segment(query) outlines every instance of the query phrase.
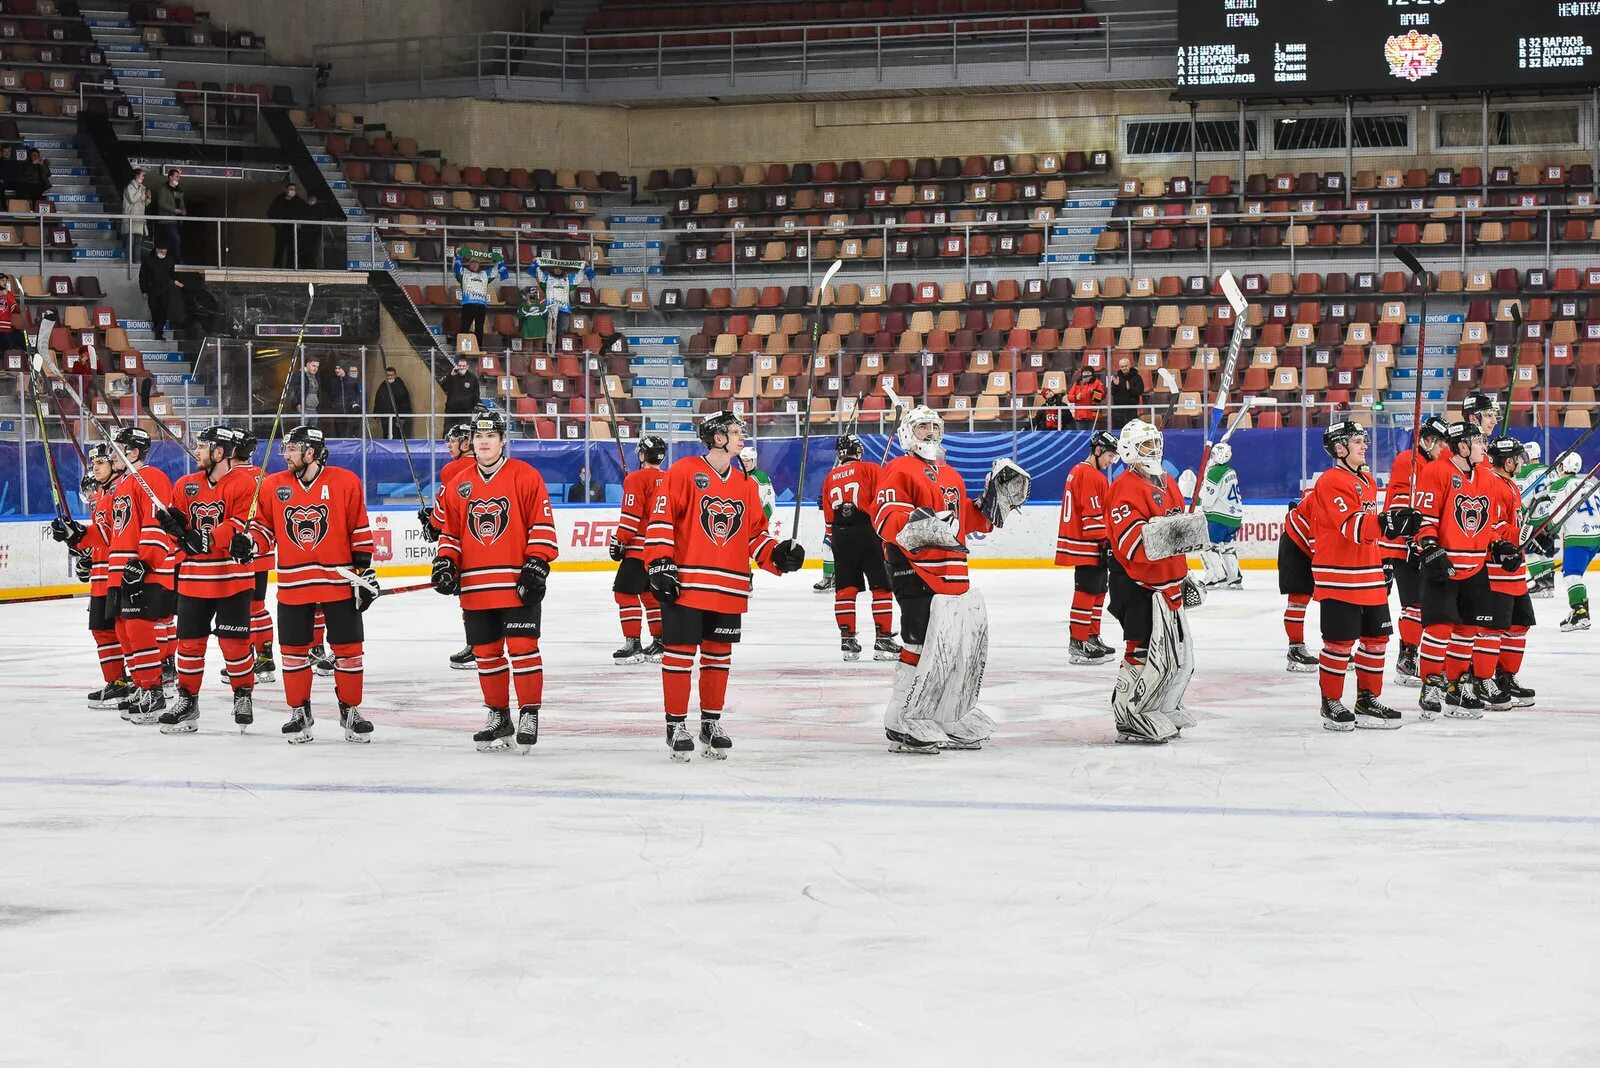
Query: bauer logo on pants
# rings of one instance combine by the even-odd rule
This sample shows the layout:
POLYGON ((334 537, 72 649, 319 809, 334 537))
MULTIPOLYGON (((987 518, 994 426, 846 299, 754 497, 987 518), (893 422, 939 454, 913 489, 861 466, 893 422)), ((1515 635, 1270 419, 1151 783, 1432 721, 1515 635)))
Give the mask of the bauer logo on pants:
POLYGON ((322 505, 306 505, 285 509, 284 520, 292 540, 303 549, 313 549, 322 541, 328 531, 328 508, 322 505))
POLYGON ((701 500, 700 523, 707 536, 717 545, 726 545, 739 531, 745 506, 744 502, 716 497, 705 497, 701 500))
POLYGON ((1467 535, 1475 535, 1485 526, 1489 508, 1488 497, 1474 497, 1458 496, 1455 500, 1455 520, 1458 527, 1467 535))
POLYGON ((507 527, 509 520, 509 500, 503 496, 486 500, 476 500, 469 502, 467 518, 472 533, 475 539, 482 544, 489 545, 496 543, 507 527))

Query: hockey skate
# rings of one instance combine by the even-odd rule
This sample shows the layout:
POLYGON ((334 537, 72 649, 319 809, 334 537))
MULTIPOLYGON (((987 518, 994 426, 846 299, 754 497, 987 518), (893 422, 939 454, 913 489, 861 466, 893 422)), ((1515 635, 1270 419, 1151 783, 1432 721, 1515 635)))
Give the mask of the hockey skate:
POLYGON ((309 703, 290 709, 289 719, 282 725, 281 732, 289 744, 303 744, 313 740, 314 717, 309 703))
POLYGON ((1192 715, 1182 704, 1166 712, 1167 717, 1178 731, 1181 736, 1181 730, 1194 727, 1196 723, 1192 715))
POLYGON ((712 718, 702 715, 698 737, 701 747, 701 756, 725 761, 732 746, 731 738, 727 735, 720 723, 720 718, 712 718))
POLYGON ((1447 683, 1444 695, 1444 713, 1447 717, 1467 719, 1481 719, 1483 705, 1476 693, 1474 677, 1469 672, 1447 683))
POLYGON ((1103 641, 1100 635, 1096 633, 1091 635, 1086 641, 1087 646, 1096 651, 1097 655, 1106 658, 1112 658, 1118 655, 1115 649, 1103 641))
POLYGON ((1399 711, 1387 706, 1380 701, 1378 696, 1367 690, 1359 690, 1355 708, 1354 726, 1364 729, 1398 729, 1402 724, 1402 716, 1399 711))
POLYGON ((666 742, 669 748, 671 759, 677 762, 688 762, 695 746, 682 717, 674 717, 668 721, 666 729, 666 742))
POLYGON ((256 684, 270 683, 276 681, 277 666, 270 652, 260 652, 255 658, 253 671, 256 684))
POLYGON ((1446 685, 1443 675, 1428 675, 1422 680, 1418 703, 1422 720, 1432 720, 1443 714, 1444 700, 1446 685))
POLYGON ((508 709, 501 707, 489 707, 485 728, 472 735, 477 749, 481 752, 511 749, 514 731, 508 709))
POLYGON ((1110 649, 1093 645, 1090 640, 1080 640, 1074 639, 1069 641, 1069 663, 1076 665, 1097 665, 1105 663, 1115 657, 1115 651, 1110 649))
POLYGON ((853 662, 859 660, 862 650, 860 643, 854 635, 849 633, 841 633, 840 645, 842 658, 845 662, 853 662))
POLYGON ((1536 693, 1533 689, 1521 685, 1516 676, 1507 672, 1501 671, 1496 674, 1496 681, 1500 689, 1509 698, 1511 707, 1530 707, 1534 705, 1536 693))
POLYGON ((872 658, 876 661, 895 661, 899 660, 902 650, 899 644, 894 639, 894 635, 890 634, 879 634, 875 639, 872 658))
POLYGON ((1315 673, 1319 668, 1319 660, 1311 654, 1303 643, 1292 643, 1288 648, 1286 664, 1286 671, 1293 673, 1315 673))
POLYGON ((168 698, 174 697, 177 689, 177 674, 174 657, 167 657, 162 662, 162 676, 161 687, 168 698))
POLYGON ((1355 730, 1355 716, 1347 706, 1340 700, 1321 697, 1320 710, 1324 729, 1342 732, 1355 730))
POLYGON ((1422 686, 1422 681, 1418 664, 1418 647, 1401 643, 1396 663, 1396 684, 1411 687, 1422 686))
POLYGON ((242 734, 253 722, 253 689, 249 687, 244 687, 233 691, 233 719, 242 734))
POLYGON ((515 736, 515 742, 522 750, 524 754, 536 744, 538 739, 540 705, 523 705, 520 710, 515 736))
POLYGON ((889 751, 894 752, 928 755, 935 755, 950 744, 950 740, 938 724, 930 719, 920 718, 907 718, 896 714, 893 727, 886 721, 886 736, 890 744, 889 751))
POLYGON ((180 687, 170 707, 158 717, 159 731, 164 734, 192 733, 196 731, 199 715, 197 696, 180 687))
POLYGON ((1556 578, 1554 570, 1548 570, 1533 578, 1530 583, 1529 593, 1531 598, 1550 599, 1554 597, 1556 586, 1556 578))
POLYGON ((103 688, 87 693, 87 708, 94 710, 119 709, 138 692, 129 679, 123 678, 106 684, 103 688))
POLYGON ((166 694, 160 686, 148 689, 140 689, 132 701, 124 707, 123 718, 134 725, 148 725, 157 722, 162 713, 167 709, 166 694))
POLYGON ((661 638, 658 636, 652 639, 652 643, 644 648, 644 656, 647 661, 653 663, 660 663, 664 654, 664 646, 661 638))
POLYGON ((834 590, 836 585, 836 580, 834 575, 824 575, 812 588, 814 592, 821 593, 825 593, 834 590))
POLYGON ((621 666, 631 665, 645 662, 646 655, 639 639, 635 637, 626 639, 625 644, 611 655, 614 665, 621 666))
POLYGON ((334 659, 328 651, 325 645, 318 644, 312 647, 308 653, 308 659, 315 675, 319 677, 331 677, 335 671, 334 659))
POLYGON ((1569 614, 1560 625, 1560 629, 1564 632, 1569 632, 1590 629, 1590 614, 1588 601, 1584 600, 1573 605, 1569 614))
POLYGON ((340 702, 340 722, 346 742, 370 743, 373 724, 362 715, 358 706, 351 706, 340 702))
POLYGON ((1499 687, 1497 679, 1492 678, 1476 679, 1475 694, 1485 709, 1495 711, 1504 711, 1512 707, 1512 702, 1508 695, 1499 687))
POLYGON ((890 744, 889 749, 893 752, 932 755, 936 755, 945 747, 936 742, 924 742, 907 733, 891 730, 886 730, 886 736, 890 744))
POLYGON ((470 645, 449 657, 449 664, 452 669, 463 670, 475 670, 476 666, 475 655, 470 645))
POLYGON ((1241 574, 1225 581, 1222 585, 1223 588, 1231 590, 1241 590, 1244 588, 1241 574))

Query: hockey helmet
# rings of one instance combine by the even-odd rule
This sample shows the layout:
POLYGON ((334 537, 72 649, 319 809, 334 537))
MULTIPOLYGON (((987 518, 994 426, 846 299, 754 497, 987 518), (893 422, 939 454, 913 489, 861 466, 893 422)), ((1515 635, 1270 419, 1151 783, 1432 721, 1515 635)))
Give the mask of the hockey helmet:
POLYGON ((110 461, 113 457, 113 452, 109 443, 103 441, 90 443, 86 449, 86 458, 90 464, 101 461, 110 461))
POLYGON ((668 447, 666 441, 658 435, 646 435, 639 440, 637 450, 641 462, 659 465, 665 461, 668 453, 668 447))
POLYGON ((944 432, 943 421, 937 412, 924 405, 918 405, 909 409, 902 418, 896 432, 898 443, 906 454, 916 456, 926 461, 933 461, 937 459, 944 432), (916 435, 917 429, 924 425, 932 426, 932 433, 925 439, 918 439, 916 435))
POLYGON ((234 449, 234 459, 243 462, 253 462, 254 454, 258 444, 258 439, 255 433, 249 428, 239 429, 239 436, 234 449))
POLYGON ((1558 472, 1562 474, 1573 475, 1579 474, 1582 470, 1583 460, 1576 451, 1563 454, 1556 465, 1558 472))
POLYGON ((195 438, 197 444, 206 444, 221 448, 228 457, 232 458, 242 437, 242 433, 235 428, 226 424, 214 424, 199 431, 195 438))
POLYGON ((453 440, 460 444, 469 444, 472 436, 473 426, 471 422, 460 422, 448 428, 446 435, 446 440, 453 440))
POLYGON ((1418 436, 1425 441, 1431 438, 1440 443, 1448 442, 1449 436, 1449 426, 1443 419, 1436 415, 1430 415, 1423 419, 1419 426, 1418 436))
POLYGON ((724 409, 703 419, 697 429, 700 441, 709 449, 718 447, 716 443, 717 434, 726 435, 736 428, 742 430, 746 427, 743 421, 732 409, 724 409))
POLYGON ((1540 445, 1537 441, 1528 441, 1523 443, 1523 449, 1526 461, 1532 463, 1537 463, 1541 461, 1542 457, 1542 449, 1540 445))
POLYGON ((1484 435, 1481 429, 1474 423, 1464 420, 1449 424, 1447 439, 1448 444, 1453 452, 1462 444, 1469 444, 1474 440, 1482 439, 1484 435))
POLYGON ((478 433, 496 433, 504 440, 508 435, 508 426, 506 417, 504 412, 498 409, 484 408, 475 413, 469 425, 474 436, 478 433))
POLYGON ((148 432, 138 427, 127 426, 119 428, 113 436, 113 441, 124 450, 131 449, 139 449, 141 457, 147 455, 151 446, 151 438, 148 432))
POLYGON ((1094 457, 1107 452, 1116 453, 1118 448, 1117 438, 1107 431, 1099 430, 1092 434, 1089 443, 1089 456, 1094 457))
POLYGON ((1119 457, 1124 464, 1151 477, 1158 478, 1165 472, 1162 465, 1163 439, 1160 430, 1152 424, 1140 419, 1132 419, 1121 428, 1117 447, 1119 457))
POLYGON ((1323 437, 1323 446, 1328 455, 1336 460, 1341 458, 1336 450, 1339 445, 1346 445, 1355 437, 1365 438, 1367 433, 1365 427, 1352 419, 1334 420, 1325 431, 1323 437))
POLYGON ((1212 449, 1210 458, 1212 465, 1226 465, 1231 461, 1232 451, 1231 445, 1224 442, 1215 445, 1212 449))
POLYGON ((836 441, 836 455, 838 462, 843 463, 860 459, 865 451, 862 441, 857 435, 847 433, 839 436, 836 441))
POLYGON ((307 425, 300 425, 293 428, 286 433, 283 440, 285 446, 293 445, 310 450, 317 459, 325 459, 328 451, 324 433, 320 428, 307 425))
POLYGON ((1462 401, 1462 411, 1464 419, 1469 421, 1484 413, 1491 413, 1498 418, 1500 411, 1500 403, 1498 398, 1481 391, 1473 391, 1462 401))
POLYGON ((1508 436, 1499 436, 1489 442, 1487 450, 1488 457, 1493 464, 1499 466, 1509 459, 1515 459, 1520 463, 1526 452, 1524 444, 1518 439, 1508 436))
POLYGON ((752 443, 746 443, 741 450, 739 456, 741 464, 747 472, 752 472, 757 469, 758 461, 758 454, 756 446, 752 443))

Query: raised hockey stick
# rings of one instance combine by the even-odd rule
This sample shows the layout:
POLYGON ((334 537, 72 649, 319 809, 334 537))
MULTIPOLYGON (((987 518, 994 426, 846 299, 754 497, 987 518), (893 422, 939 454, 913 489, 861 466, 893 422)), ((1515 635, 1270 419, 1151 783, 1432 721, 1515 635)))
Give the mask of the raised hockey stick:
MULTIPOLYGON (((892 387, 885 385, 884 390, 890 401, 890 413, 892 418, 897 411, 903 412, 906 408, 905 402, 892 387)), ((891 429, 887 434, 882 456, 880 460, 880 466, 887 463, 891 447, 895 439, 895 432, 891 429)))
POLYGON ((1423 374, 1426 351, 1427 310, 1429 283, 1427 273, 1413 253, 1405 246, 1396 246, 1395 256, 1412 272, 1413 280, 1421 279, 1421 293, 1417 353, 1414 374, 1414 397, 1412 426, 1413 446, 1413 471, 1419 470, 1424 460, 1420 445, 1423 399, 1423 374))
POLYGON ((1192 513, 1198 504, 1199 487, 1203 486, 1214 443, 1213 438, 1225 419, 1228 398, 1233 389, 1237 367, 1248 325, 1246 318, 1247 304, 1231 272, 1225 270, 1218 281, 1235 317, 1228 352, 1216 390, 1212 416, 1208 428, 1196 481, 1196 493, 1187 506, 1192 513))
POLYGON ((262 463, 258 472, 248 514, 245 521, 246 527, 253 521, 259 508, 260 490, 266 476, 272 447, 281 423, 289 395, 289 391, 298 367, 304 367, 303 339, 315 301, 315 283, 307 283, 308 303, 301 323, 299 327, 274 418, 266 440, 262 463))
POLYGON ((842 259, 836 259, 826 272, 816 290, 813 302, 811 340, 808 367, 804 425, 802 429, 802 447, 795 493, 793 533, 798 536, 804 492, 811 432, 810 422, 814 399, 817 354, 820 338, 820 314, 829 284, 842 267, 842 259))
POLYGON ((1525 535, 1519 547, 1524 552, 1539 535, 1552 526, 1558 526, 1564 523, 1577 509, 1585 499, 1596 491, 1596 477, 1600 470, 1600 462, 1579 478, 1573 489, 1556 504, 1546 518, 1525 535))
POLYGON ((1503 407, 1503 432, 1508 433, 1511 426, 1511 417, 1516 387, 1518 370, 1520 366, 1522 351, 1521 337, 1523 324, 1523 314, 1519 304, 1513 301, 1507 308, 1514 324, 1515 350, 1511 367, 1503 407))
POLYGON ((1553 472, 1557 471, 1561 462, 1568 456, 1578 452, 1582 446, 1600 427, 1600 409, 1590 411, 1592 424, 1579 438, 1555 457, 1533 482, 1522 492, 1525 499, 1531 496, 1553 472))
POLYGON ((66 502, 65 492, 50 444, 44 408, 40 394, 43 390, 42 376, 36 369, 28 374, 28 382, 31 387, 33 407, 39 430, 40 442, 44 455, 48 480, 55 514, 58 519, 65 520, 70 518, 70 509, 66 502))
MULTIPOLYGON (((621 473, 624 479, 629 473, 625 455, 619 435, 615 409, 615 400, 608 395, 604 395, 603 402, 605 406, 610 433, 617 451, 621 473)), ((605 376, 603 368, 599 373, 602 394, 605 394, 605 376)), ((620 334, 615 334, 611 343, 613 349, 616 345, 616 340, 624 336, 620 334)), ((603 348, 600 354, 602 358, 607 354, 607 350, 603 348)))

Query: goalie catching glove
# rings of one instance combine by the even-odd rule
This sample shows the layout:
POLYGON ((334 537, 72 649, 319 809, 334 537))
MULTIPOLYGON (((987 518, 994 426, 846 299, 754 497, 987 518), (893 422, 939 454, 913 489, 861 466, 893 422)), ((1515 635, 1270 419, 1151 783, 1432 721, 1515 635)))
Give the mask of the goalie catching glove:
POLYGON ((914 510, 894 540, 909 555, 928 548, 944 548, 966 551, 954 534, 955 516, 950 512, 935 513, 925 508, 918 507, 914 510))
POLYGON ((1209 543, 1206 516, 1200 512, 1153 517, 1144 525, 1143 538, 1146 555, 1152 560, 1160 560, 1202 549, 1209 543))
POLYGON ((1031 485, 1031 476, 1013 461, 1005 458, 997 458, 985 480, 984 488, 976 504, 978 508, 996 529, 1003 527, 1005 517, 1011 512, 1018 510, 1026 503, 1031 485))

